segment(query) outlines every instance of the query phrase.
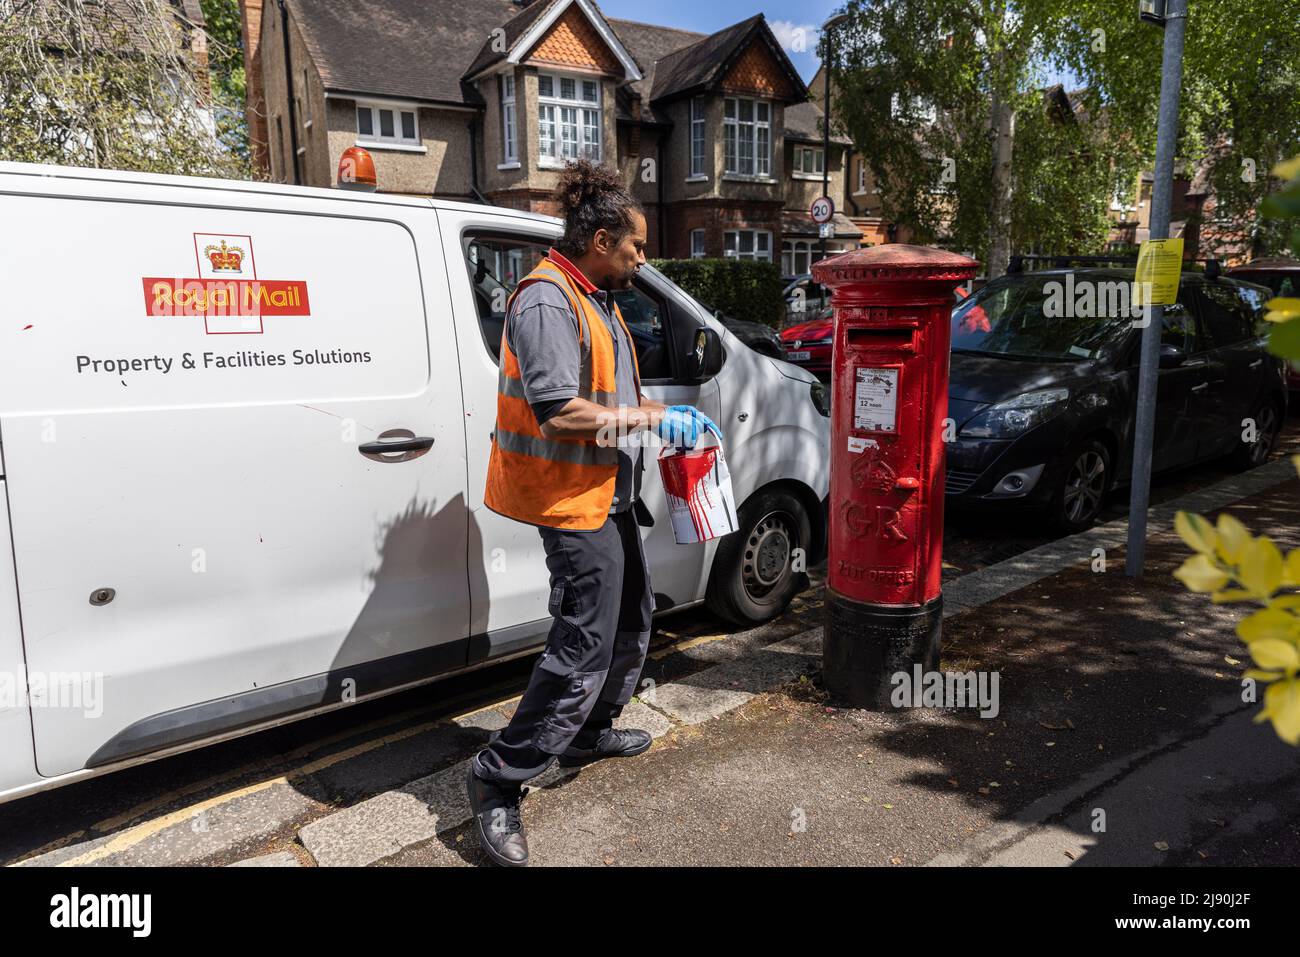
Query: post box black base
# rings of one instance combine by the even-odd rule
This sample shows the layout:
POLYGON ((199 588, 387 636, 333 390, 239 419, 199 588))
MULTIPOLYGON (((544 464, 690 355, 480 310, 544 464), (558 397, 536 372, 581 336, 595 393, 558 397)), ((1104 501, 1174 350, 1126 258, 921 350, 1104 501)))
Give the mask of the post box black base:
POLYGON ((827 691, 847 706, 878 711, 894 710, 890 700, 894 686, 889 679, 898 672, 911 674, 914 665, 920 663, 925 671, 937 671, 939 666, 942 614, 942 595, 921 606, 886 606, 863 603, 838 594, 828 587, 826 591, 823 663, 823 678, 827 691))

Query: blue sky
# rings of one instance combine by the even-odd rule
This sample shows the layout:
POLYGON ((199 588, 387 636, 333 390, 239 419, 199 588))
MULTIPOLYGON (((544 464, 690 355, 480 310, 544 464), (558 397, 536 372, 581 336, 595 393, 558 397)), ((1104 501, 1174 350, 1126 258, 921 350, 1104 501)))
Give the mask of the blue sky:
MULTIPOLYGON (((763 13, 805 81, 811 80, 818 67, 816 52, 817 27, 842 4, 842 0, 599 0, 600 9, 608 16, 710 33, 745 19, 759 12, 763 13), (804 46, 802 53, 794 47, 804 46)), ((1070 88, 1078 85, 1072 77, 1051 75, 1046 82, 1065 82, 1070 88)))

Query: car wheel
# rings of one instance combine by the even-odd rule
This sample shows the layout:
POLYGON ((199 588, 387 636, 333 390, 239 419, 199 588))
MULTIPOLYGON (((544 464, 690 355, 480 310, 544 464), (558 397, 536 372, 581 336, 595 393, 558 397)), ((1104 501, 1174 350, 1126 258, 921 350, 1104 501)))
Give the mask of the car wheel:
POLYGON ((1052 498, 1050 506, 1050 519, 1059 530, 1069 533, 1082 531, 1092 527, 1100 513, 1110 477, 1110 454, 1103 442, 1093 439, 1077 444, 1067 453, 1064 474, 1052 498))
POLYGON ((1276 404, 1270 400, 1264 400, 1254 413, 1254 420, 1256 424, 1255 441, 1251 443, 1240 442, 1231 455, 1231 462, 1234 467, 1242 471, 1254 468, 1267 462, 1275 445, 1281 426, 1281 417, 1276 404))
POLYGON ((809 586, 807 574, 793 570, 795 549, 802 549, 806 559, 812 540, 811 521, 799 498, 788 491, 774 489, 761 492, 749 499, 739 510, 740 530, 723 537, 716 550, 706 594, 706 605, 715 614, 738 625, 749 627, 771 620, 783 612, 797 593, 809 586))

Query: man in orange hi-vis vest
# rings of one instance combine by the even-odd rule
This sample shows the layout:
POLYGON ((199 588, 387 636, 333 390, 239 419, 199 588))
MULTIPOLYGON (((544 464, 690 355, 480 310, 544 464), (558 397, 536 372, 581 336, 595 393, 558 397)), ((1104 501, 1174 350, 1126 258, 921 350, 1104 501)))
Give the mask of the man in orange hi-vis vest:
POLYGON ((510 867, 528 864, 528 848, 520 817, 523 782, 543 772, 557 759, 566 766, 641 754, 651 746, 648 732, 611 726, 635 691, 649 643, 654 599, 638 526, 654 522, 639 497, 642 433, 651 432, 666 442, 693 448, 703 429, 717 427, 693 406, 664 406, 642 397, 635 346, 611 294, 629 288, 644 259, 645 215, 611 169, 582 160, 565 167, 558 194, 566 226, 563 239, 517 286, 508 303, 500 353, 497 417, 488 469, 484 504, 495 512, 539 528, 550 576, 549 613, 554 617, 544 650, 508 726, 470 761, 467 785, 481 843, 491 860, 510 867))

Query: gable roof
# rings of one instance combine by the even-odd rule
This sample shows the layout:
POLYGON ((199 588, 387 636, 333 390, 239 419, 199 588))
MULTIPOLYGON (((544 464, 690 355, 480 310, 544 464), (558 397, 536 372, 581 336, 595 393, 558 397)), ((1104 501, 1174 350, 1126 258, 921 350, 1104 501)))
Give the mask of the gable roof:
POLYGON ((623 68, 625 77, 630 80, 640 80, 642 75, 639 65, 593 0, 535 0, 501 26, 505 42, 491 36, 480 45, 477 55, 464 74, 464 80, 470 80, 501 62, 518 63, 523 61, 551 27, 570 9, 576 5, 600 35, 608 48, 623 68))
MULTIPOLYGON (((439 3, 435 12, 425 0, 286 0, 293 24, 298 28, 319 72, 325 90, 466 106, 481 105, 481 96, 461 80, 464 64, 482 43, 486 24, 504 23, 520 10, 512 0, 472 0, 439 3)), ((274 8, 268 6, 267 20, 274 16, 274 8)))
MULTIPOLYGON (((521 61, 559 18, 576 5, 585 12, 623 66, 629 82, 619 90, 619 119, 631 119, 631 112, 621 107, 633 96, 641 98, 641 121, 654 124, 665 120, 653 110, 652 100, 681 95, 719 83, 752 42, 764 42, 802 98, 807 89, 760 14, 711 35, 627 20, 605 18, 594 0, 534 0, 524 5, 512 0, 286 0, 293 24, 301 34, 328 92, 399 99, 453 106, 481 107, 484 101, 470 80, 505 61, 521 61), (499 28, 497 47, 494 51, 491 33, 499 28)), ((273 6, 268 8, 267 21, 275 15, 273 6)))
POLYGON ((797 94, 796 100, 807 98, 807 87, 771 31, 761 13, 717 32, 662 58, 657 65, 654 84, 650 96, 650 100, 663 100, 716 88, 751 42, 763 42, 783 69, 797 94))
POLYGON ((643 122, 663 122, 654 112, 649 98, 660 64, 669 54, 707 38, 706 34, 626 20, 610 18, 608 22, 615 29, 627 48, 641 66, 642 78, 629 84, 630 91, 640 97, 642 104, 641 118, 643 122))

